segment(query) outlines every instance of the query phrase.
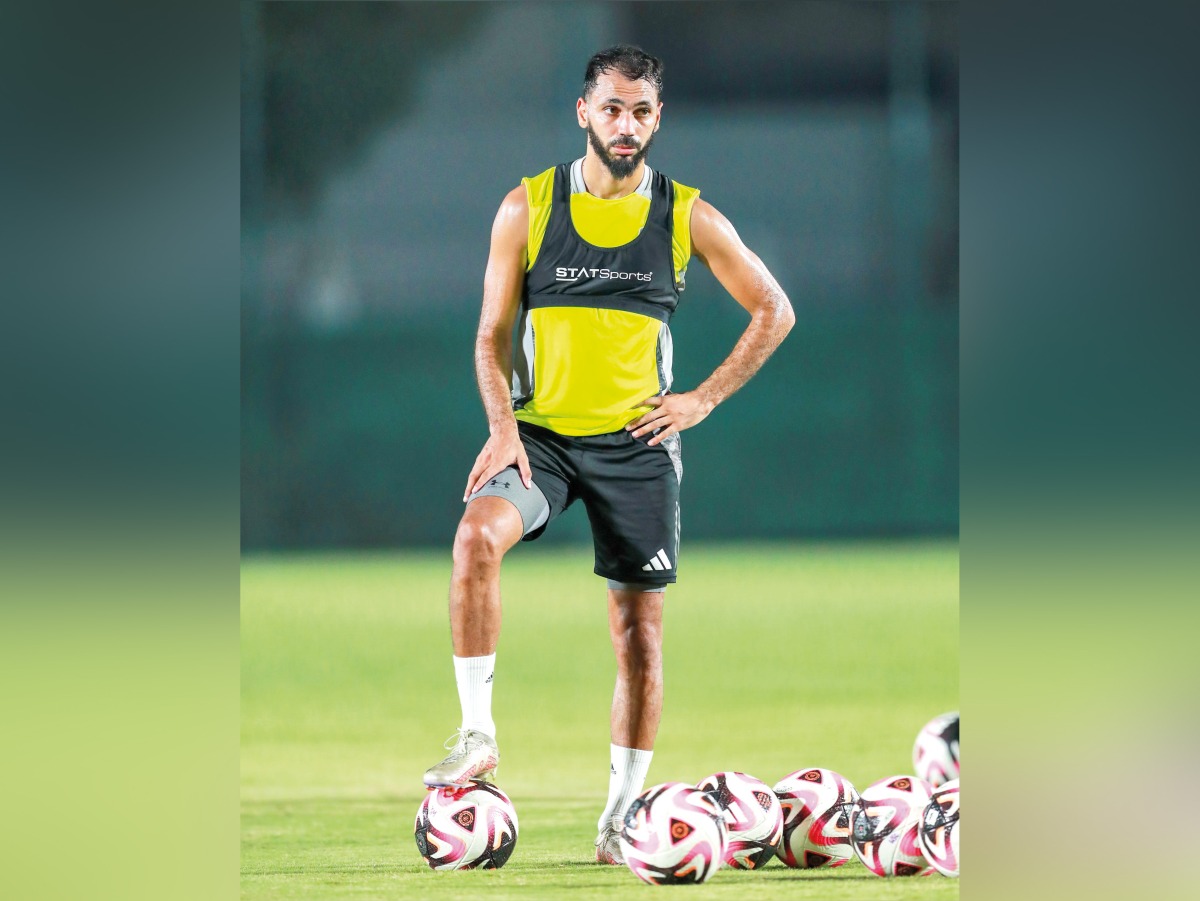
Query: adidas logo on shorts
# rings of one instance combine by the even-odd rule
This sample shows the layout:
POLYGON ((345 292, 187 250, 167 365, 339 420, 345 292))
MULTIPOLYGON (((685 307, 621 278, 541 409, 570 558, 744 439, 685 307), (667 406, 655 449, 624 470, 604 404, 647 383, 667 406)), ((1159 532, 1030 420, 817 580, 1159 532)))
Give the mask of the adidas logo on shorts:
POLYGON ((672 568, 671 562, 665 553, 665 549, 660 548, 655 556, 646 564, 642 566, 642 571, 659 571, 668 570, 672 568))

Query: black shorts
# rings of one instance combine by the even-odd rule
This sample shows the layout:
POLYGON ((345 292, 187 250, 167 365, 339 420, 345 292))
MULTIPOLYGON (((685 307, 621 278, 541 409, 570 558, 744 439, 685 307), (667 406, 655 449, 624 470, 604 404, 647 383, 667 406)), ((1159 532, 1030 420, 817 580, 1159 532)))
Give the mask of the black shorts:
MULTIPOLYGON (((533 483, 545 497, 549 510, 528 526, 523 541, 537 540, 552 520, 579 499, 584 505, 591 524, 595 554, 595 573, 615 583, 631 586, 662 586, 676 581, 679 534, 679 489, 682 472, 679 435, 672 435, 655 447, 647 444, 652 435, 635 438, 626 430, 594 436, 565 436, 541 427, 518 421, 519 433, 531 466, 533 483)), ((512 486, 513 479, 497 478, 471 497, 490 495, 506 496, 505 485, 512 486)), ((519 509, 529 505, 510 497, 519 509)))

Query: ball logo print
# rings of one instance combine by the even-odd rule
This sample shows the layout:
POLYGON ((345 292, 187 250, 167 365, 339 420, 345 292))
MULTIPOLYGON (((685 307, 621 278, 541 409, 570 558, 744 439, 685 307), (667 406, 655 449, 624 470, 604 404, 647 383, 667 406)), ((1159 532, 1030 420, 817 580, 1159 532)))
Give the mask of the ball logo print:
POLYGON ((754 777, 739 772, 730 771, 713 774, 697 782, 697 788, 710 793, 724 812, 729 839, 724 862, 735 869, 755 869, 764 865, 775 855, 783 833, 783 812, 778 799, 767 785, 754 777))
POLYGON ((878 818, 870 816, 864 809, 860 815, 854 818, 853 834, 855 842, 864 843, 875 834, 877 826, 878 818))
POLYGON ((693 827, 680 820, 672 819, 671 824, 670 832, 672 843, 675 844, 691 835, 694 831, 693 827))
POLYGON ((464 787, 454 786, 430 790, 423 799, 416 816, 414 834, 418 851, 433 870, 495 869, 503 866, 511 856, 517 840, 518 826, 516 811, 507 795, 493 784, 474 782, 464 787))
POLYGON ((692 884, 705 882, 722 866, 727 840, 727 833, 722 810, 710 795, 684 783, 674 782, 653 786, 636 799, 627 810, 619 838, 619 842, 626 865, 639 879, 650 884, 692 884))
POLYGON ((853 785, 844 777, 832 770, 812 768, 791 773, 774 786, 773 791, 780 803, 784 817, 784 829, 778 852, 780 859, 790 868, 840 867, 854 857, 850 836, 850 808, 858 797, 853 785))

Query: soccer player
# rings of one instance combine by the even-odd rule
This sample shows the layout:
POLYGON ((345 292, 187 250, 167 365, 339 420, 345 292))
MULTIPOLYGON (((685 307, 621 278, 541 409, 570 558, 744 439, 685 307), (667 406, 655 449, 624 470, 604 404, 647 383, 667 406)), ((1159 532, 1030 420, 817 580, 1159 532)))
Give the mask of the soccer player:
POLYGON ((786 294, 724 216, 689 188, 651 169, 645 161, 661 122, 662 62, 637 48, 620 44, 590 58, 575 114, 587 137, 585 156, 526 179, 505 197, 494 221, 475 354, 477 378, 491 433, 465 483, 466 508, 455 536, 449 608, 462 721, 448 757, 424 773, 427 787, 491 779, 500 759, 490 704, 501 620, 500 571, 502 556, 520 540, 534 540, 576 499, 586 507, 594 540, 596 574, 607 579, 609 625, 618 668, 611 713, 610 784, 608 800, 598 822, 597 861, 623 863, 617 839, 622 816, 645 782, 660 718, 663 686, 661 644, 664 591, 676 579, 679 545, 679 489, 682 470, 679 433, 699 423, 757 372, 792 327, 795 318, 786 294), (722 364, 693 390, 673 393, 670 321, 684 287, 686 267, 692 254, 705 263, 732 298, 750 313, 750 322, 722 364), (515 324, 521 337, 515 360, 511 349, 515 324))

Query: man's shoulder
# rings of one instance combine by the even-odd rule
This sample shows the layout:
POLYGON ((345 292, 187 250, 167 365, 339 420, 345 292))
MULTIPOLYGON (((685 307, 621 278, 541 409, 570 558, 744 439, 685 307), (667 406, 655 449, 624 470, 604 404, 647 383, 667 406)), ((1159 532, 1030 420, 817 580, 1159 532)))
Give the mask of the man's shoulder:
POLYGON ((672 180, 673 188, 673 204, 674 232, 685 260, 691 253, 691 247, 690 238, 692 213, 700 194, 700 189, 672 180))
POLYGON ((549 204, 552 198, 554 176, 557 166, 553 166, 536 175, 521 179, 530 208, 534 207, 549 204))
POLYGON ((536 184, 540 185, 544 183, 552 184, 555 172, 560 168, 560 165, 554 165, 533 176, 523 177, 521 180, 524 185, 536 184))
POLYGON ((686 185, 674 179, 670 179, 673 185, 675 198, 677 203, 691 203, 701 194, 700 189, 686 185))

